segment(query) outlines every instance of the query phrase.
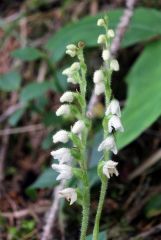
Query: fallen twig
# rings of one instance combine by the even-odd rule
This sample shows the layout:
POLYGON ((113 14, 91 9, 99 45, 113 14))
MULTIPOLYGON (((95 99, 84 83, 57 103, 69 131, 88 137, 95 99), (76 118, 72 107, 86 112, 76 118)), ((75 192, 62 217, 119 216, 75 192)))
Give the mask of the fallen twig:
POLYGON ((161 149, 160 149, 156 152, 146 160, 142 163, 144 164, 142 164, 129 175, 128 179, 131 180, 132 180, 140 175, 144 172, 149 168, 159 161, 161 158, 161 149))
POLYGON ((24 107, 25 106, 21 103, 20 103, 13 105, 8 108, 0 117, 0 124, 2 122, 16 111, 24 107))
POLYGON ((144 239, 145 238, 154 234, 161 232, 161 223, 153 227, 149 230, 140 234, 136 236, 131 238, 130 240, 144 239))
POLYGON ((13 128, 9 128, 2 130, 0 130, 0 136, 2 136, 14 134, 20 134, 28 132, 39 131, 43 130, 46 128, 41 124, 37 124, 33 125, 30 125, 22 127, 13 128))
POLYGON ((61 191, 62 190, 64 186, 64 182, 62 181, 53 191, 53 202, 51 207, 46 215, 46 223, 44 227, 42 235, 41 240, 50 240, 51 238, 51 236, 53 240, 54 238, 55 237, 50 235, 52 235, 51 232, 53 225, 56 219, 59 208, 59 202, 60 204, 59 198, 60 200, 59 195, 59 191, 61 191))

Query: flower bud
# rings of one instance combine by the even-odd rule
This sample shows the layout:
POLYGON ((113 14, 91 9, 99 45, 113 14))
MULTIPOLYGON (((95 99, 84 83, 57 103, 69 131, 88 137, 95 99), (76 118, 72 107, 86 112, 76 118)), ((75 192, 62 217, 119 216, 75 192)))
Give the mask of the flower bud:
POLYGON ((104 49, 106 50, 103 50, 102 55, 103 60, 106 61, 110 59, 110 51, 108 49, 104 49))
POLYGON ((110 69, 114 71, 119 71, 119 64, 117 60, 116 59, 112 59, 114 60, 111 60, 110 65, 110 69))
POLYGON ((100 18, 99 20, 98 18, 97 25, 98 26, 105 26, 105 22, 104 19, 100 18))
POLYGON ((97 70, 94 72, 93 81, 94 83, 98 83, 103 81, 104 77, 103 72, 102 70, 97 70))
POLYGON ((72 72, 73 71, 78 71, 80 68, 80 63, 78 62, 76 62, 72 64, 70 68, 72 72))
POLYGON ((65 102, 69 102, 69 103, 73 102, 74 96, 73 97, 73 92, 69 91, 66 92, 61 96, 60 101, 61 103, 65 102))
POLYGON ((85 127, 84 121, 83 120, 79 120, 76 122, 75 123, 72 128, 71 132, 75 134, 80 134, 85 127))
POLYGON ((72 73, 70 68, 67 68, 63 70, 62 74, 68 76, 70 76, 72 73))
POLYGON ((114 128, 115 131, 118 131, 123 132, 124 130, 124 129, 121 122, 119 117, 115 115, 114 115, 109 119, 108 124, 108 130, 110 134, 114 128))
POLYGON ((72 57, 75 57, 76 55, 76 51, 70 50, 66 50, 66 54, 67 54, 72 57))
POLYGON ((105 86, 103 82, 99 82, 95 84, 95 86, 94 91, 96 95, 100 95, 100 94, 104 93, 105 89, 105 86))
POLYGON ((114 154, 117 154, 117 149, 114 138, 113 136, 109 136, 103 141, 102 142, 99 146, 98 149, 98 151, 108 150, 107 151, 111 150, 114 154))
POLYGON ((66 46, 66 48, 67 50, 76 51, 77 47, 77 46, 73 44, 70 44, 66 46))
POLYGON ((77 82, 74 78, 70 76, 70 77, 67 78, 67 81, 68 83, 77 84, 77 82))
POLYGON ((98 44, 102 44, 106 43, 106 36, 104 34, 100 34, 102 35, 99 35, 97 42, 98 44))
POLYGON ((68 104, 64 104, 60 106, 56 112, 56 116, 67 115, 71 114, 70 113, 70 108, 68 104))
POLYGON ((115 35, 114 31, 111 29, 109 29, 107 33, 107 35, 109 38, 113 38, 115 35))
POLYGON ((118 115, 116 116, 121 117, 121 114, 119 102, 115 99, 114 99, 110 102, 109 106, 108 106, 106 111, 105 114, 107 117, 109 114, 118 115))
POLYGON ((57 132, 53 137, 53 142, 56 143, 58 142, 67 143, 69 139, 68 134, 68 132, 64 130, 61 130, 57 132))

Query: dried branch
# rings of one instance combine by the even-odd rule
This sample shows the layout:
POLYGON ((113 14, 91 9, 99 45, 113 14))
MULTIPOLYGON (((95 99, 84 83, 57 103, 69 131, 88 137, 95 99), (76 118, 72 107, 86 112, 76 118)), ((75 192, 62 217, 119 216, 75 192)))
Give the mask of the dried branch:
MULTIPOLYGON (((121 44, 121 42, 126 31, 130 22, 131 18, 133 14, 134 6, 137 1, 138 0, 127 0, 126 3, 126 8, 124 11, 123 15, 120 20, 120 22, 117 27, 115 37, 112 42, 110 51, 112 56, 116 56, 121 44)), ((99 99, 97 95, 95 95, 94 90, 93 90, 88 106, 88 108, 87 115, 92 118, 94 115, 93 113, 95 105, 97 104, 99 99)))
POLYGON ((53 202, 51 207, 48 212, 46 216, 46 223, 44 227, 42 235, 41 240, 50 240, 52 236, 52 239, 54 239, 54 237, 51 233, 52 228, 54 223, 56 219, 59 208, 60 199, 59 196, 59 191, 61 191, 62 190, 64 186, 64 182, 62 181, 53 191, 53 202))
POLYGON ((3 130, 0 130, 0 136, 2 136, 14 134, 20 134, 28 132, 39 131, 43 130, 46 128, 41 124, 37 124, 33 125, 30 125, 22 127, 12 128, 7 128, 3 130))

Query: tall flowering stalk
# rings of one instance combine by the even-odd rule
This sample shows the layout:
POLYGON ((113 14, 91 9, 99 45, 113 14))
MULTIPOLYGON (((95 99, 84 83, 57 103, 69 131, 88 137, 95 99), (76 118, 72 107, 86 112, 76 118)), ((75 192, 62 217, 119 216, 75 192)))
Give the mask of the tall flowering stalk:
MULTIPOLYGON (((81 227, 80 240, 85 240, 88 226, 90 202, 90 190, 88 174, 87 147, 87 139, 91 126, 91 121, 86 114, 87 109, 86 98, 86 91, 87 87, 86 74, 87 68, 84 59, 83 50, 84 44, 80 41, 77 45, 73 44, 67 45, 66 52, 71 58, 75 57, 78 59, 72 65, 63 71, 63 74, 67 76, 67 81, 70 83, 79 85, 79 91, 74 92, 68 91, 63 94, 60 99, 61 105, 56 112, 56 116, 72 116, 76 118, 76 122, 71 127, 70 131, 65 130, 63 129, 58 131, 53 137, 53 141, 55 144, 60 142, 65 145, 69 141, 71 141, 73 146, 70 148, 64 146, 50 153, 54 159, 58 160, 58 163, 52 164, 52 168, 59 173, 57 180, 62 181, 67 185, 63 190, 59 192, 60 197, 65 197, 70 203, 70 205, 77 201, 82 207, 82 223, 81 227), (77 179, 77 188, 68 187, 68 182, 73 176, 77 179)), ((93 81, 95 86, 94 90, 96 95, 105 94, 105 105, 106 109, 102 124, 104 132, 104 138, 98 147, 98 151, 103 151, 103 156, 98 164, 98 174, 100 177, 102 182, 99 202, 94 225, 93 236, 93 240, 98 240, 99 228, 101 215, 109 178, 114 175, 118 176, 118 171, 116 167, 118 163, 112 160, 109 160, 109 150, 114 154, 117 154, 117 146, 116 146, 114 133, 117 131, 123 131, 123 127, 120 120, 121 114, 119 103, 116 99, 113 98, 111 87, 111 76, 113 71, 119 71, 119 65, 116 59, 113 59, 110 53, 110 48, 111 40, 114 36, 114 31, 108 28, 108 23, 106 18, 98 20, 97 25, 105 28, 105 34, 99 35, 98 42, 103 48, 102 56, 103 60, 103 66, 94 72, 93 81)))
POLYGON ((118 177, 118 171, 116 167, 118 163, 112 160, 109 160, 109 151, 113 151, 113 154, 117 154, 117 149, 115 141, 114 133, 117 131, 124 131, 123 127, 120 120, 121 114, 119 103, 116 99, 113 98, 111 86, 111 81, 112 71, 119 71, 119 65, 117 60, 112 58, 110 52, 110 48, 111 40, 114 36, 114 33, 112 29, 108 29, 108 22, 107 18, 97 20, 97 25, 105 28, 105 34, 99 35, 97 43, 103 47, 102 56, 103 62, 103 66, 98 70, 94 73, 95 93, 98 95, 104 92, 105 100, 105 109, 106 107, 105 115, 102 122, 104 133, 104 139, 98 148, 98 151, 103 151, 103 158, 99 161, 98 166, 98 174, 101 179, 101 188, 100 195, 95 221, 93 232, 93 240, 98 240, 99 228, 101 215, 104 201, 108 184, 108 179, 115 174, 118 177))
POLYGON ((66 53, 72 57, 77 57, 77 62, 75 62, 68 68, 63 71, 63 74, 67 76, 67 81, 73 84, 77 84, 79 87, 79 91, 75 92, 70 91, 66 92, 61 96, 60 101, 62 104, 56 112, 57 116, 71 115, 76 118, 77 121, 71 127, 71 131, 62 130, 58 131, 53 137, 53 142, 55 143, 59 142, 66 143, 70 140, 72 141, 73 145, 71 149, 64 147, 50 153, 54 158, 58 160, 58 164, 53 163, 52 168, 59 173, 57 180, 65 180, 65 183, 72 178, 73 174, 81 184, 77 189, 67 187, 60 192, 60 197, 65 197, 72 204, 76 201, 82 205, 82 219, 81 234, 80 239, 85 240, 88 224, 89 214, 90 196, 89 192, 90 190, 87 169, 87 158, 86 154, 87 144, 87 140, 88 132, 90 128, 90 120, 86 116, 86 86, 87 88, 86 74, 87 68, 84 60, 83 51, 84 44, 80 41, 77 46, 73 44, 68 45, 67 48, 66 53))

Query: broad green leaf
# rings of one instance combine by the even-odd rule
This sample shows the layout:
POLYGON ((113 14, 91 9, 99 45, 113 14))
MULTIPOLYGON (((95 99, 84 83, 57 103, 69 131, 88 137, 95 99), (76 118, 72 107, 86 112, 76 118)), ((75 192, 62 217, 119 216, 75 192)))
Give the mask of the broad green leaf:
POLYGON ((20 59, 26 61, 33 61, 38 59, 42 57, 43 55, 43 53, 39 50, 36 48, 30 47, 27 47, 23 48, 17 49, 12 52, 12 56, 20 59))
POLYGON ((6 92, 18 90, 20 86, 21 82, 21 77, 19 73, 15 71, 14 71, 1 75, 0 76, 0 90, 6 91, 6 92))
MULTIPOLYGON (((106 232, 104 231, 99 233, 99 237, 98 240, 107 240, 106 232)), ((92 240, 92 238, 93 240, 92 235, 88 235, 90 236, 87 236, 86 240, 92 240)))
POLYGON ((39 83, 31 83, 25 86, 22 90, 20 96, 20 98, 22 102, 26 102, 32 100, 36 98, 41 97, 49 90, 53 90, 53 87, 54 85, 52 81, 49 82, 45 81, 47 82, 39 83))
POLYGON ((20 109, 19 109, 12 114, 9 118, 8 121, 11 126, 15 126, 19 121, 22 117, 26 110, 26 108, 22 108, 20 109))
POLYGON ((161 214, 161 194, 156 194, 158 195, 155 195, 150 199, 146 205, 144 210, 145 214, 148 218, 157 216, 161 214))
POLYGON ((52 168, 47 168, 38 178, 29 188, 29 190, 36 189, 51 188, 55 185, 57 184, 56 178, 57 176, 56 170, 55 172, 52 168))
MULTIPOLYGON (((116 10, 112 10, 108 12, 100 13, 98 15, 85 17, 78 21, 70 24, 66 26, 61 29, 49 39, 46 48, 52 52, 52 57, 54 61, 59 61, 63 56, 65 52, 66 45, 72 43, 76 43, 79 41, 84 41, 87 47, 93 47, 97 45, 97 39, 99 34, 103 31, 100 27, 96 26, 97 19, 102 16, 108 14, 110 21, 110 28, 115 29, 122 15, 123 11, 120 9, 116 10)), ((122 47, 126 47, 139 42, 147 40, 157 35, 161 35, 161 18, 160 11, 153 9, 139 8, 134 11, 134 15, 131 22, 128 30, 125 35, 122 43, 122 47)))
POLYGON ((144 50, 140 57, 137 60, 130 71, 126 79, 128 86, 128 95, 126 105, 123 111, 122 116, 122 120, 125 131, 124 133, 118 134, 117 142, 120 149, 127 145, 135 139, 156 120, 161 114, 161 69, 161 41, 157 41, 148 45, 144 50))

